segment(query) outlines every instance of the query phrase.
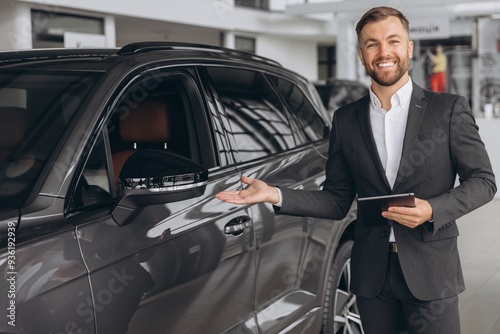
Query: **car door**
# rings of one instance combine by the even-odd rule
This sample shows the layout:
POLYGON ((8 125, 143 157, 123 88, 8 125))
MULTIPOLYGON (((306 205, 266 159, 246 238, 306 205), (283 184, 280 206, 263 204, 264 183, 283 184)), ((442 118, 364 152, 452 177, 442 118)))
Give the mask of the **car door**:
POLYGON ((145 72, 138 76, 115 101, 112 113, 84 168, 73 199, 72 211, 82 255, 89 272, 92 289, 92 300, 80 308, 80 314, 91 322, 94 316, 98 333, 210 333, 235 332, 256 333, 256 325, 253 313, 255 269, 255 245, 253 224, 248 208, 236 208, 215 199, 213 194, 225 189, 233 189, 239 185, 239 176, 234 168, 222 166, 214 148, 219 133, 212 131, 217 113, 209 102, 199 99, 205 93, 198 88, 196 75, 191 69, 177 68, 145 72), (171 184, 151 189, 144 185, 123 184, 127 176, 132 183, 147 169, 158 167, 171 184), (206 184, 197 184, 193 193, 181 190, 191 185, 186 177, 196 165, 209 174, 206 184), (99 199, 99 194, 116 188, 116 196, 109 201, 99 199), (110 204, 110 214, 104 214, 95 208, 110 204), (137 164, 142 154, 152 158, 143 159, 148 166, 137 164), (161 191, 173 191, 166 197, 156 197, 161 191))
MULTIPOLYGON (((228 130, 234 138, 235 153, 240 173, 254 178, 258 178, 272 184, 318 190, 324 178, 325 155, 320 154, 321 150, 312 145, 307 145, 307 141, 318 141, 323 139, 324 124, 310 119, 308 124, 294 125, 280 99, 263 73, 247 69, 211 67, 207 67, 206 72, 213 82, 217 95, 225 109, 229 125, 228 130), (307 133, 312 136, 308 140, 307 133)), ((316 327, 321 316, 319 306, 318 294, 321 290, 325 265, 326 251, 332 229, 327 222, 319 223, 307 217, 276 216, 270 204, 252 205, 252 215, 256 236, 256 254, 257 258, 255 307, 259 330, 263 333, 276 333, 286 329, 298 331, 307 329, 314 333, 315 328, 308 328, 311 319, 316 320, 316 327)))

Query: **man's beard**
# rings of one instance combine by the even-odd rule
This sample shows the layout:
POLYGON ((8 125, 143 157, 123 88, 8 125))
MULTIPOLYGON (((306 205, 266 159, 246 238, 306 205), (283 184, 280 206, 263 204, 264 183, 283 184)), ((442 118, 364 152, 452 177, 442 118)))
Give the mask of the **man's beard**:
MULTIPOLYGON (((409 60, 403 63, 399 61, 395 64, 397 65, 397 70, 393 74, 389 73, 384 73, 380 74, 374 69, 365 66, 365 70, 367 75, 371 77, 376 83, 382 86, 391 86, 397 83, 403 76, 408 70, 409 64, 409 60)), ((375 61, 378 62, 379 60, 375 61)))

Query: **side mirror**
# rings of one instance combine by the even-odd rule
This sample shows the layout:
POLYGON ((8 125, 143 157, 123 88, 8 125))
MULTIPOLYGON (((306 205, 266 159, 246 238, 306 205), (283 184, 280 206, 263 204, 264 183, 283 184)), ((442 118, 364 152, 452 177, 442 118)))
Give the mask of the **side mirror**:
POLYGON ((122 188, 122 194, 118 203, 112 212, 112 216, 119 225, 126 225, 139 213, 141 208, 148 205, 167 203, 179 201, 200 196, 204 193, 208 180, 208 170, 193 161, 181 156, 164 151, 154 150, 140 150, 130 156, 125 163, 119 177, 122 188))

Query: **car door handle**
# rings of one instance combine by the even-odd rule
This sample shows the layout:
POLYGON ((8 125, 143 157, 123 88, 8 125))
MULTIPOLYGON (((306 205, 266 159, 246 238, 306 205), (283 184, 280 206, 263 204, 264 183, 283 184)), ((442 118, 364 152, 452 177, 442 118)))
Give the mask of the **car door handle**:
POLYGON ((250 226, 250 221, 251 221, 250 217, 246 216, 240 216, 230 220, 224 227, 224 233, 226 234, 230 234, 236 236, 242 234, 245 229, 250 226))

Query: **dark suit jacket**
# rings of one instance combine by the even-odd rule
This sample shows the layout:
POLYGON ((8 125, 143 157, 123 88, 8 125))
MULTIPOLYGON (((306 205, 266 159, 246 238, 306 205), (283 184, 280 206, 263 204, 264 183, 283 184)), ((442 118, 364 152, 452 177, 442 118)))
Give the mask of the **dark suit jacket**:
MULTIPOLYGON (((433 208, 433 224, 428 222, 412 230, 395 222, 393 226, 398 248, 398 255, 407 284, 416 298, 423 300, 432 300, 456 295, 465 289, 457 247, 458 230, 455 220, 491 200, 496 192, 495 179, 488 156, 466 99, 452 94, 437 94, 413 84, 413 88, 400 166, 394 188, 390 187, 380 160, 370 126, 368 96, 339 109, 334 113, 324 189, 317 191, 282 189, 283 205, 277 212, 281 214, 321 217, 338 220, 346 215, 356 194, 361 197, 413 192, 419 198, 428 200, 433 208), (455 187, 457 174, 461 183, 455 187)), ((381 290, 384 280, 387 257, 390 226, 365 227, 358 214, 351 262, 352 276, 352 291, 360 296, 373 297, 381 290)))

